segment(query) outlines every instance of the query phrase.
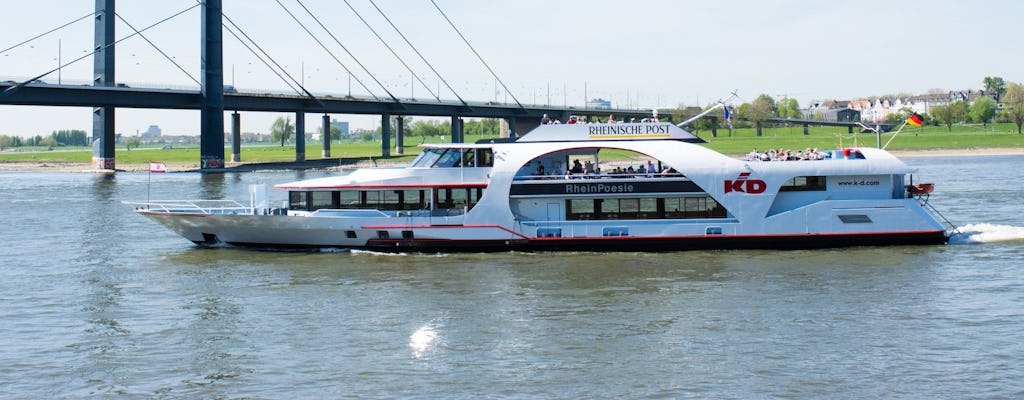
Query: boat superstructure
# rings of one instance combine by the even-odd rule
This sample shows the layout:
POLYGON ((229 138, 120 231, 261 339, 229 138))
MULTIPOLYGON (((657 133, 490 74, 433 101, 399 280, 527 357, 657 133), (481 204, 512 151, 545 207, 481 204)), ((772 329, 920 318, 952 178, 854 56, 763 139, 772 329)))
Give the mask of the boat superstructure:
POLYGON ((406 167, 360 169, 349 174, 276 185, 276 189, 288 192, 287 207, 268 208, 265 194, 256 191, 249 206, 184 202, 155 202, 141 205, 136 211, 166 226, 195 243, 278 248, 307 247, 336 247, 399 251, 610 250, 651 251, 748 248, 788 249, 864 245, 935 244, 947 241, 946 228, 918 202, 925 189, 908 181, 913 169, 882 149, 862 148, 816 153, 815 160, 772 162, 729 157, 694 143, 700 140, 682 128, 666 123, 543 125, 518 139, 468 144, 430 144, 406 167))

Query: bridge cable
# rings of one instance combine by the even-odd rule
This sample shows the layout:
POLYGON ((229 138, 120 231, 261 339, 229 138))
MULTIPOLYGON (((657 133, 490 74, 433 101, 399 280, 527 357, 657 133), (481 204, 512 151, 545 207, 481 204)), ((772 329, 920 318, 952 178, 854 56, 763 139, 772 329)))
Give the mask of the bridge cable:
POLYGON ((28 83, 36 81, 64 67, 82 60, 110 47, 152 28, 189 11, 194 8, 195 8, 201 4, 196 4, 161 20, 133 33, 111 43, 102 46, 89 53, 48 71, 35 77, 10 87, 4 90, 3 94, 11 93, 19 89, 28 83))
POLYGON ((280 79, 293 91, 301 95, 303 93, 293 85, 273 66, 258 53, 241 37, 229 25, 222 23, 222 26, 256 57, 261 62, 280 79))
MULTIPOLYGON (((225 14, 222 13, 223 18, 227 21, 258 49, 262 53, 286 76, 301 90, 296 90, 295 87, 286 81, 292 89, 301 95, 304 93, 305 95, 318 102, 320 101, 307 90, 275 60, 247 34, 225 14)), ((278 77, 282 77, 279 73, 278 77)))
POLYGON ((373 0, 369 0, 369 1, 392 27, 398 33, 420 58, 434 73, 456 97, 463 105, 468 106, 468 104, 440 74, 433 66, 420 52, 398 28, 382 10, 375 4, 373 0))
MULTIPOLYGON (((296 0, 298 3, 337 44, 382 88, 392 99, 396 103, 401 104, 401 101, 396 98, 358 59, 350 52, 330 30, 322 23, 318 17, 309 10, 301 0, 296 0)), ((292 16, 307 32, 312 36, 313 34, 296 18, 292 16)), ((292 15, 290 11, 285 8, 286 12, 292 15)), ((319 44, 321 42, 314 37, 319 44)), ((280 4, 280 0, 276 0, 276 1, 280 4)))
POLYGON ((31 38, 0 51, 0 54, 2 54, 35 40, 68 26, 89 17, 97 15, 100 12, 94 11, 67 23, 31 38))
POLYGON ((481 56, 458 29, 454 24, 437 4, 435 0, 430 0, 431 2, 439 12, 460 37, 492 75, 502 86, 505 90, 513 99, 519 107, 525 109, 525 108, 508 88, 504 82, 499 78, 493 70, 484 60, 481 56))
POLYGON ((157 46, 144 35, 140 32, 131 24, 126 20, 119 14, 115 12, 115 16, 119 19, 135 32, 143 39, 148 43, 157 51, 162 55, 182 72, 201 87, 202 83, 194 77, 169 56, 161 49, 157 46))
POLYGON ((434 93, 430 88, 395 51, 377 32, 355 9, 348 0, 343 0, 350 9, 382 43, 411 74, 435 99, 440 102, 440 98, 439 95, 434 93))
MULTIPOLYGON (((344 69, 348 73, 352 76, 352 71, 346 66, 324 45, 322 41, 313 34, 280 0, 275 0, 288 15, 318 44, 320 45, 322 49, 344 69)), ((355 79, 359 85, 363 87, 376 100, 380 99, 375 95, 370 90, 357 76, 355 79)), ((384 87, 384 91, 396 102, 399 101, 384 87)), ((358 64, 359 60, 355 60, 358 64)), ((305 8, 304 4, 302 8, 305 8)), ((352 59, 355 59, 354 55, 352 59)), ((351 53, 349 53, 350 57, 351 53)))

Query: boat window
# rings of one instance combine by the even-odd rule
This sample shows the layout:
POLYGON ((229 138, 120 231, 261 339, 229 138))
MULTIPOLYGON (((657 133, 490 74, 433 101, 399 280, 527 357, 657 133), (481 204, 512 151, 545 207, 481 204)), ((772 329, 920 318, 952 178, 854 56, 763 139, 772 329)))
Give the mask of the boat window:
MULTIPOLYGON (((314 204, 324 204, 318 208, 361 209, 394 210, 422 210, 431 208, 430 189, 424 188, 416 189, 388 190, 348 190, 337 192, 321 192, 326 194, 323 200, 314 200, 314 204)), ((484 188, 477 187, 471 188, 460 187, 458 188, 439 188, 435 190, 438 208, 462 209, 466 207, 472 208, 482 196, 484 188)))
POLYGON ((476 149, 477 153, 478 153, 476 157, 478 167, 493 167, 493 153, 492 149, 488 148, 482 148, 480 149, 476 149))
POLYGON ((417 158, 411 163, 411 167, 431 167, 438 159, 441 155, 444 149, 432 148, 428 148, 423 150, 417 158))
POLYGON ((399 207, 400 203, 400 198, 399 193, 402 191, 394 190, 383 190, 382 193, 382 201, 378 208, 383 210, 384 209, 389 210, 402 209, 399 207))
POLYGON ((439 188, 435 190, 437 202, 436 208, 441 209, 461 209, 464 207, 471 209, 477 204, 482 196, 484 189, 479 187, 469 188, 460 187, 458 188, 439 188))
POLYGON ((687 196, 660 198, 651 197, 643 198, 612 198, 602 199, 586 198, 566 199, 566 220, 614 220, 637 219, 687 219, 710 218, 727 218, 727 210, 709 196, 687 196))
POLYGON ((338 208, 333 195, 339 192, 319 191, 310 191, 311 197, 309 208, 310 211, 314 211, 320 209, 338 208))
POLYGON ((475 167, 475 151, 471 150, 468 150, 463 153, 461 165, 465 167, 475 167))
POLYGON ((308 202, 307 197, 308 192, 304 191, 289 191, 289 210, 306 210, 308 202))
POLYGON ((425 190, 417 190, 414 189, 408 190, 399 191, 401 209, 410 210, 423 209, 427 208, 425 196, 425 190))
POLYGON ((359 191, 348 190, 346 191, 340 191, 340 208, 359 208, 360 201, 361 197, 359 191))
POLYGON ((569 210, 569 215, 574 215, 576 219, 583 220, 594 219, 594 207, 595 199, 570 199, 566 208, 569 210))
POLYGON ((822 191, 826 190, 826 177, 822 176, 797 176, 787 181, 780 187, 780 191, 822 191))
POLYGON ((432 167, 439 168, 445 168, 456 167, 460 166, 460 162, 462 158, 462 149, 446 149, 440 156, 436 162, 432 167))

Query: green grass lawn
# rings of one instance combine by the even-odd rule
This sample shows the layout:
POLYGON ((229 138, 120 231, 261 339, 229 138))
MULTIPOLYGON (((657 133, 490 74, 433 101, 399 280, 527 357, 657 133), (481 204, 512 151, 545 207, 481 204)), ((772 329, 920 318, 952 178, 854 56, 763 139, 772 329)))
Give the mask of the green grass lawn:
MULTIPOLYGON (((759 138, 753 128, 735 129, 730 137, 728 130, 719 130, 716 138, 708 130, 695 133, 707 142, 706 147, 728 154, 744 154, 755 148, 762 150, 771 148, 798 149, 808 148, 831 149, 850 146, 875 147, 876 137, 873 133, 848 134, 845 127, 810 127, 808 135, 804 135, 802 126, 765 128, 759 138)), ((969 149, 976 148, 1024 148, 1024 135, 1018 135, 1014 125, 1006 123, 985 127, 978 125, 955 125, 950 133, 944 126, 929 126, 918 128, 906 128, 886 149, 893 150, 969 149)), ((0 162, 73 163, 90 163, 92 155, 91 149, 86 147, 60 147, 53 150, 42 148, 22 148, 17 151, 0 151, 0 162)), ((182 164, 198 164, 200 158, 198 144, 187 147, 163 150, 158 147, 144 147, 129 151, 120 145, 116 150, 117 164, 130 165, 157 161, 182 164)), ((243 145, 241 156, 243 162, 261 162, 290 161, 295 159, 294 145, 261 144, 257 145, 243 145)), ((380 159, 381 150, 379 142, 348 141, 331 144, 331 158, 380 159)), ((410 161, 419 151, 420 137, 406 137, 403 156, 397 156, 392 144, 390 161, 410 161)), ((305 158, 309 160, 321 159, 322 146, 318 143, 306 146, 305 158)), ((475 142, 481 136, 466 134, 466 142, 475 142)), ((425 142, 432 143, 442 142, 439 137, 428 137, 425 142)), ((883 145, 892 137, 891 133, 882 134, 883 145)), ((231 160, 231 149, 229 145, 225 150, 225 158, 231 160)))
MULTIPOLYGON (((796 150, 806 148, 833 149, 843 147, 875 147, 878 139, 874 133, 849 133, 846 127, 810 127, 808 135, 804 135, 802 126, 765 128, 761 137, 756 136, 756 131, 752 128, 736 129, 730 137, 727 130, 718 130, 718 137, 713 137, 709 131, 697 132, 698 136, 707 141, 706 147, 728 154, 738 154, 750 152, 754 148, 761 150, 779 148, 796 150)), ((1024 147, 1024 136, 1016 134, 1015 125, 1007 123, 984 127, 977 125, 954 125, 951 132, 944 126, 907 127, 888 145, 887 150, 920 150, 1024 147)), ((884 146, 892 137, 893 133, 884 133, 881 138, 881 142, 884 146)))

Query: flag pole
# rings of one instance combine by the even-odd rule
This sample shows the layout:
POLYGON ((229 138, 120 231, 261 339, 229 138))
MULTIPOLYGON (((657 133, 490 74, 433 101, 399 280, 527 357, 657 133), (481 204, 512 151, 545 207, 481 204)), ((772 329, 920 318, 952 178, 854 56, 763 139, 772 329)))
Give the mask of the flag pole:
POLYGON ((905 121, 904 122, 899 129, 895 132, 893 134, 890 138, 885 144, 882 148, 884 150, 892 141, 904 128, 908 123, 909 122, 905 121))
MULTIPOLYGON (((151 181, 152 171, 152 167, 151 164, 147 171, 147 209, 151 209, 151 181)), ((152 163, 152 161, 149 162, 152 163)))

